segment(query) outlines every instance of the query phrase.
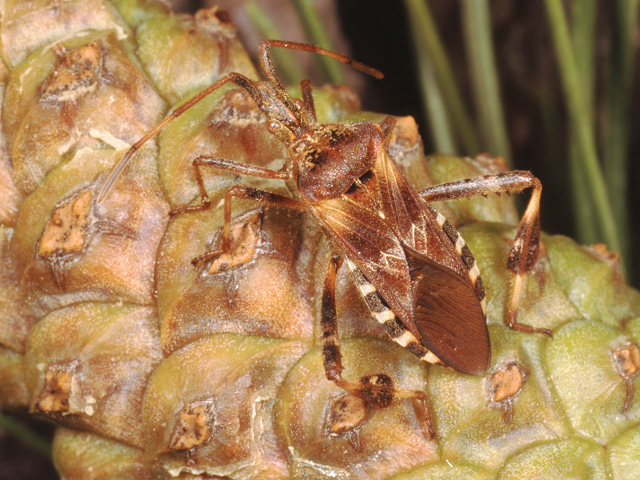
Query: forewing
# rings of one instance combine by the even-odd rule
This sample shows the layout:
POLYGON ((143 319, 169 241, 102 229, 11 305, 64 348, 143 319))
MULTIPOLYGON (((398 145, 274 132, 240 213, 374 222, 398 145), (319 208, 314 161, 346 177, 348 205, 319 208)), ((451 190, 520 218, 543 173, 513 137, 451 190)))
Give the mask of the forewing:
POLYGON ((469 271, 473 258, 455 229, 429 205, 425 203, 404 177, 389 156, 379 155, 374 170, 379 179, 381 202, 385 216, 404 246, 412 280, 412 306, 414 323, 421 336, 420 341, 448 365, 462 372, 476 374, 484 372, 490 360, 490 345, 485 316, 481 302, 483 293, 473 285, 469 271), (462 258, 463 247, 468 252, 467 265, 462 258), (461 242, 461 246, 456 246, 455 242, 461 242), (451 230, 448 234, 444 228, 451 230))
POLYGON ((435 262, 444 266, 462 275, 467 275, 467 270, 450 238, 446 234, 438 220, 438 212, 422 200, 385 151, 381 150, 373 170, 380 181, 378 182, 382 209, 389 225, 394 231, 402 243, 435 262))
POLYGON ((461 372, 475 375, 482 374, 488 367, 490 360, 490 342, 484 314, 473 287, 469 281, 447 268, 432 262, 415 251, 406 251, 411 274, 414 279, 413 290, 415 325, 421 336, 421 342, 448 365, 461 372))
POLYGON ((407 261, 402 243, 384 221, 375 213, 352 202, 339 199, 334 199, 315 203, 309 207, 311 211, 330 237, 356 265, 369 281, 373 284, 392 310, 404 321, 411 318, 411 281, 407 261))

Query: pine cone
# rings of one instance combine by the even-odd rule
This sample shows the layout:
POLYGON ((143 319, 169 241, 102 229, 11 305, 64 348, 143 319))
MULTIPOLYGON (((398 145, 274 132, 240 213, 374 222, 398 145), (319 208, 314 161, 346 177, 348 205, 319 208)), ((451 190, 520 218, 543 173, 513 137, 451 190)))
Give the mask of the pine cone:
MULTIPOLYGON (((230 71, 258 79, 225 14, 215 8, 191 16, 174 15, 155 2, 50 1, 3 3, 2 20, 2 137, 0 141, 0 240, 2 296, 0 303, 0 406, 7 411, 24 409, 58 424, 54 445, 54 464, 64 479, 232 478, 237 479, 635 478, 640 468, 640 403, 633 391, 640 365, 640 294, 625 285, 616 257, 601 246, 582 247, 566 237, 543 235, 541 253, 523 291, 518 321, 553 331, 553 337, 516 332, 503 325, 512 276, 505 265, 518 217, 510 198, 460 200, 435 205, 463 235, 479 265, 486 291, 492 363, 484 376, 469 376, 443 366, 430 366, 392 342, 370 313, 347 268, 338 270, 336 300, 345 379, 387 374, 400 391, 425 391, 433 432, 425 429, 419 404, 399 397, 386 407, 372 407, 326 379, 320 344, 319 322, 323 282, 332 253, 326 237, 307 214, 234 199, 230 247, 226 253, 192 265, 192 261, 220 245, 225 190, 239 183, 290 196, 282 181, 257 179, 203 167, 203 182, 214 208, 170 216, 170 211, 201 203, 193 158, 209 155, 262 167, 280 168, 288 151, 270 132, 263 115, 247 92, 227 84, 169 124, 138 151, 102 203, 95 200, 109 171, 131 146, 176 106, 230 71)), ((435 183, 506 171, 500 159, 425 156, 414 120, 397 117, 387 151, 419 190, 435 183)), ((346 87, 325 86, 313 90, 319 122, 383 121, 385 116, 360 111, 358 98, 346 87)))

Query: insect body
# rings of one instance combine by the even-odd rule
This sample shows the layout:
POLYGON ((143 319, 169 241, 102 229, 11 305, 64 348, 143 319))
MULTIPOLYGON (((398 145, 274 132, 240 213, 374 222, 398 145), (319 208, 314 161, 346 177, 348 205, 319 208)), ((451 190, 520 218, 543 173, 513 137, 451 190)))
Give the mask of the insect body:
POLYGON ((321 340, 326 377, 370 405, 384 407, 397 397, 426 401, 423 392, 403 392, 395 389, 388 374, 375 374, 353 381, 343 379, 341 357, 337 341, 337 317, 335 307, 335 272, 345 258, 372 313, 395 341, 425 361, 445 364, 465 373, 480 374, 487 369, 490 359, 490 346, 485 317, 485 294, 475 260, 455 228, 427 202, 504 192, 511 193, 533 188, 532 198, 520 224, 509 258, 508 267, 515 275, 514 290, 507 320, 511 327, 530 332, 541 331, 516 322, 522 278, 533 268, 538 252, 538 207, 541 188, 539 181, 528 172, 514 172, 440 185, 419 193, 409 184, 386 151, 395 121, 390 118, 381 123, 363 122, 347 125, 317 123, 309 81, 302 81, 302 99, 293 99, 279 82, 271 59, 270 48, 279 47, 310 51, 330 56, 380 78, 379 72, 335 53, 305 44, 268 40, 260 44, 260 64, 265 80, 256 82, 236 73, 228 74, 173 112, 130 149, 103 185, 97 201, 103 201, 120 172, 137 149, 170 121, 225 83, 232 82, 247 91, 267 118, 268 130, 288 146, 288 159, 281 170, 272 170, 208 156, 197 157, 193 162, 202 200, 202 204, 174 210, 173 215, 209 208, 210 203, 199 168, 206 166, 258 177, 284 180, 292 193, 292 198, 237 184, 226 192, 224 206, 225 219, 220 248, 195 259, 202 262, 228 252, 230 246, 231 202, 232 197, 248 198, 268 205, 305 211, 313 216, 327 236, 334 251, 324 283, 321 313, 321 340))
POLYGON ((378 124, 363 122, 351 126, 325 125, 300 147, 294 172, 300 198, 342 255, 348 259, 358 285, 377 320, 383 324, 392 338, 421 358, 444 363, 466 373, 481 373, 487 368, 489 360, 489 341, 484 314, 484 292, 473 258, 459 236, 460 245, 448 235, 455 235, 455 229, 419 196, 400 172, 385 149, 385 134, 378 124))

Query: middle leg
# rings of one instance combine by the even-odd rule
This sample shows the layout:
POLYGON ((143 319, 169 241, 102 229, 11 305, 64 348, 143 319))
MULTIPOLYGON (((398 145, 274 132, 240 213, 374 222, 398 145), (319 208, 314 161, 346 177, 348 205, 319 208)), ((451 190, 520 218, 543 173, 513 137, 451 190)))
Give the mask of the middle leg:
POLYGON ((524 214, 521 219, 507 259, 507 269, 514 274, 514 280, 512 294, 510 303, 505 321, 511 329, 531 333, 542 333, 551 337, 551 331, 547 329, 537 328, 517 322, 517 318, 522 287, 527 274, 531 272, 537 260, 539 252, 540 220, 539 215, 542 186, 538 178, 527 171, 513 171, 507 173, 473 178, 437 185, 420 192, 420 196, 428 202, 484 196, 505 193, 510 194, 519 193, 528 188, 532 188, 532 194, 524 214))
MULTIPOLYGON (((224 219, 222 231, 222 240, 219 248, 206 252, 192 260, 192 264, 196 266, 220 256, 229 252, 231 241, 231 201, 233 197, 237 197, 256 201, 264 205, 291 209, 301 211, 305 209, 304 205, 299 201, 289 197, 243 185, 234 185, 228 189, 225 193, 223 208, 224 210, 224 219)), ((197 205, 194 207, 187 206, 170 212, 170 215, 175 216, 184 213, 191 213, 195 211, 201 211, 212 207, 207 195, 207 202, 202 205, 197 205)))
POLYGON ((281 170, 274 170, 255 166, 207 155, 200 155, 194 159, 192 163, 195 173, 201 201, 200 205, 193 205, 181 207, 170 211, 169 215, 174 216, 186 213, 207 210, 210 206, 210 199, 206 190, 203 179, 201 169, 203 167, 208 167, 237 173, 242 175, 262 178, 287 180, 289 176, 288 172, 281 170))

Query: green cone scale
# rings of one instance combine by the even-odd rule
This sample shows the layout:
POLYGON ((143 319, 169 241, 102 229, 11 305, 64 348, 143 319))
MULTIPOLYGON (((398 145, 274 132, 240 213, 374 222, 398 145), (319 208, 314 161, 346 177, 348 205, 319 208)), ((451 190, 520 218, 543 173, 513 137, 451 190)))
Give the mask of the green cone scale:
MULTIPOLYGON (((102 204, 95 203, 102 180, 127 149, 175 107, 232 70, 257 80, 257 74, 226 15, 215 7, 192 16, 172 14, 159 1, 5 1, 0 8, 2 123, 0 143, 0 407, 4 411, 26 411, 55 423, 54 463, 63 479, 501 479, 534 478, 634 479, 640 470, 640 399, 637 393, 640 364, 640 294, 626 285, 615 256, 600 245, 584 247, 565 237, 542 234, 540 258, 524 285, 518 321, 553 331, 553 336, 515 332, 503 324, 513 276, 505 268, 518 217, 512 199, 504 196, 442 203, 435 205, 462 234, 478 263, 486 293, 492 360, 485 375, 473 376, 421 362, 391 340, 370 313, 346 266, 337 273, 336 302, 345 379, 385 373, 399 390, 425 392, 435 437, 426 432, 417 402, 401 398, 385 408, 372 408, 325 379, 319 327, 320 299, 331 250, 322 232, 305 213, 257 206, 253 201, 233 199, 230 253, 192 265, 192 260, 219 246, 224 217, 221 205, 226 190, 237 182, 289 196, 283 181, 254 179, 203 167, 203 182, 214 209, 170 216, 170 211, 201 202, 192 160, 203 154, 273 169, 281 167, 287 150, 269 131, 263 116, 245 91, 226 85, 174 121, 138 151, 102 204)), ((418 189, 437 183, 507 171, 503 161, 484 155, 469 159, 443 155, 425 156, 414 119, 397 118, 387 150, 418 189)), ((360 111, 358 97, 348 87, 313 87, 319 122, 382 121, 386 116, 360 111)))

